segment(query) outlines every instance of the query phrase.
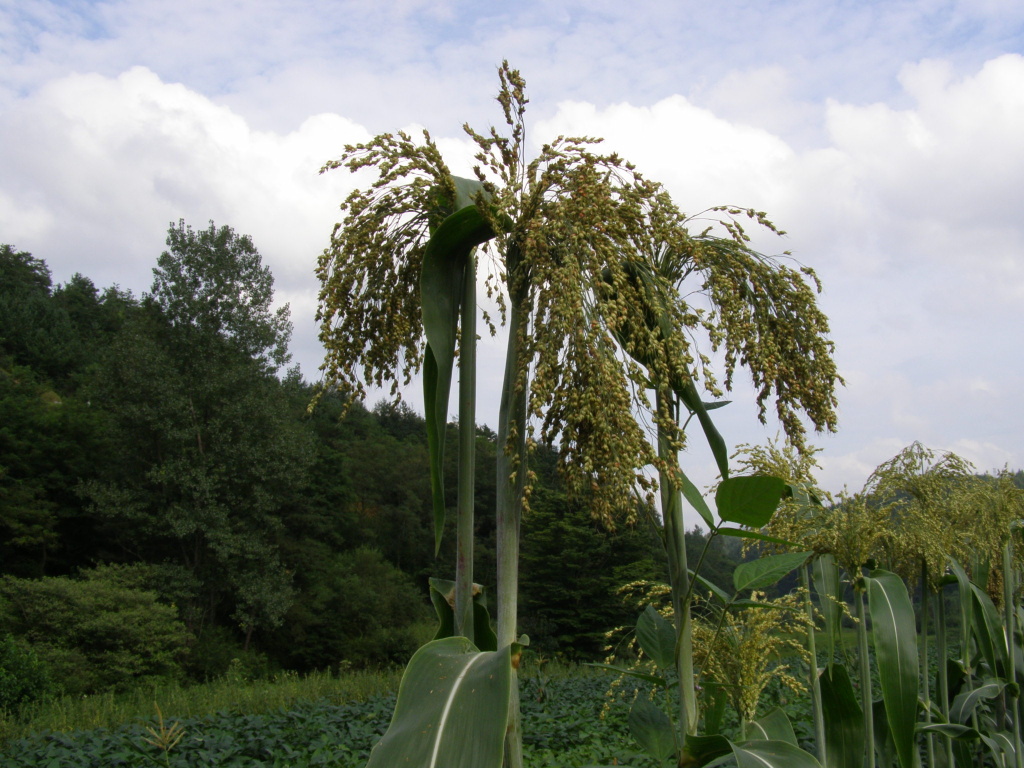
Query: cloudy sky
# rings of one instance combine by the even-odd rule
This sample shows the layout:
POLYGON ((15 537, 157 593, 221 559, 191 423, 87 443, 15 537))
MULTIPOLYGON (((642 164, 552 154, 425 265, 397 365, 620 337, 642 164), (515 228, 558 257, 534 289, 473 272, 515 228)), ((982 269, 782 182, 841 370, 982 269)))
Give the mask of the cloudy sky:
MULTIPOLYGON (((914 440, 959 453, 983 469, 1024 467, 1024 50, 1024 4, 1016 0, 569 1, 403 0, 175 0, 0 0, 0 240, 45 259, 58 283, 81 271, 99 285, 146 291, 170 221, 227 224, 252 237, 274 273, 280 300, 291 304, 295 326, 293 353, 308 378, 315 378, 321 358, 313 320, 318 286, 312 271, 353 181, 341 172, 316 173, 346 145, 385 131, 430 129, 459 171, 466 155, 462 122, 481 128, 498 120, 496 66, 506 57, 528 80, 530 139, 539 144, 561 134, 600 136, 668 189, 687 213, 725 202, 764 209, 789 235, 763 248, 789 251, 820 274, 842 376, 839 434, 819 437, 824 487, 859 489, 871 469, 914 440)), ((777 425, 759 426, 742 383, 721 422, 729 443, 760 442, 776 433, 777 425)), ((496 423, 499 346, 484 350, 482 422, 496 423)), ((684 461, 699 483, 712 481, 712 461, 697 443, 684 461)))

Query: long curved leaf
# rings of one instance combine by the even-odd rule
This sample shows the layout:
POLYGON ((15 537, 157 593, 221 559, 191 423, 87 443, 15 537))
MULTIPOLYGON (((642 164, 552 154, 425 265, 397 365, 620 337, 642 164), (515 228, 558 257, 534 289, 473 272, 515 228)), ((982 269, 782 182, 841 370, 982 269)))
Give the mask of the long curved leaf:
POLYGON ((748 729, 756 729, 761 739, 766 740, 782 741, 797 746, 798 741, 789 718, 781 708, 776 707, 762 717, 748 725, 748 729))
POLYGON ((387 731, 371 752, 367 768, 392 768, 396 766, 416 766, 420 768, 501 768, 512 678, 511 646, 496 652, 480 652, 464 637, 453 637, 428 643, 417 651, 404 672, 394 715, 387 731))
POLYGON ((993 675, 1002 674, 1008 669, 1008 659, 1005 634, 999 613, 988 594, 972 582, 970 586, 974 621, 974 637, 993 675))
POLYGON ((815 590, 818 595, 818 606, 823 616, 830 654, 830 659, 834 658, 836 642, 841 636, 841 630, 842 610, 840 606, 842 598, 839 568, 834 556, 830 554, 823 554, 816 558, 813 564, 813 579, 815 590))
POLYGON ((728 450, 725 442, 711 418, 708 412, 708 408, 701 399, 691 380, 683 383, 673 382, 673 387, 680 399, 691 413, 696 415, 704 433, 716 462, 720 475, 724 478, 729 478, 728 450))
MULTIPOLYGON (((431 481, 434 516, 435 552, 439 549, 444 524, 445 510, 443 482, 444 435, 447 419, 459 315, 465 272, 473 248, 494 236, 494 232, 475 205, 467 205, 444 219, 428 240, 423 258, 420 280, 422 316, 427 342, 423 371, 424 401, 431 469, 431 481)), ((458 188, 463 202, 472 180, 461 179, 458 188)), ((476 182, 481 191, 483 186, 476 182)))
POLYGON ((1000 695, 1006 686, 1005 682, 992 681, 956 696, 951 706, 949 715, 951 722, 966 725, 977 708, 984 701, 994 699, 1000 695))
POLYGON ((847 670, 841 665, 830 663, 820 677, 823 715, 825 730, 825 748, 826 764, 831 768, 860 768, 863 762, 865 737, 863 710, 858 702, 847 670))
POLYGON ((876 568, 867 579, 868 597, 876 659, 886 715, 896 752, 901 768, 911 768, 914 764, 914 732, 917 712, 918 674, 918 662, 915 615, 904 583, 897 575, 876 568))
POLYGON ((713 515, 707 503, 694 483, 679 469, 682 486, 681 490, 683 495, 700 515, 709 528, 714 528, 715 524, 713 515))
POLYGON ((731 743, 732 751, 736 759, 738 768, 821 768, 820 763, 809 753, 792 744, 783 741, 771 740, 751 740, 741 744, 731 743))
POLYGON ((583 665, 613 671, 625 676, 631 677, 649 682, 659 687, 668 687, 668 681, 664 678, 651 674, 618 666, 601 663, 589 662, 583 665))
POLYGON ((741 528, 735 528, 727 526, 720 526, 717 530, 717 534, 738 538, 763 541, 790 546, 796 546, 796 543, 776 537, 761 533, 757 531, 741 528))

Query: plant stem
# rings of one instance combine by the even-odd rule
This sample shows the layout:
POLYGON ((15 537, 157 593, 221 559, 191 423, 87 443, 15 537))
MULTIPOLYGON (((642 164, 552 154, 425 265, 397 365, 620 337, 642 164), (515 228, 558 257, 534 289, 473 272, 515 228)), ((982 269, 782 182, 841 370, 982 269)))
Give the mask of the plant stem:
MULTIPOLYGON (((945 722, 949 722, 949 694, 947 662, 948 658, 945 597, 941 583, 937 593, 937 639, 939 708, 945 722)), ((953 753, 952 740, 949 736, 945 738, 946 765, 953 766, 953 753)))
POLYGON ((476 258, 471 254, 465 269, 460 325, 459 360, 459 461, 457 519, 457 551, 454 619, 454 632, 474 642, 473 594, 474 516, 476 432, 475 416, 476 394, 476 258))
MULTIPOLYGON (((690 581, 687 564, 687 558, 681 489, 676 488, 667 472, 660 472, 660 483, 664 530, 664 540, 669 566, 669 577, 676 631, 675 662, 679 688, 678 744, 685 745, 685 735, 696 733, 697 721, 692 652, 692 632, 690 608, 690 581)), ((678 457, 671 448, 669 438, 660 422, 658 428, 658 449, 660 458, 667 463, 677 464, 678 457)), ((669 393, 657 392, 659 412, 666 408, 676 412, 677 406, 674 396, 669 393)))
POLYGON ((857 574, 857 581, 854 585, 856 617, 858 621, 858 638, 859 644, 861 696, 864 719, 865 751, 865 764, 867 768, 875 768, 874 728, 873 723, 873 699, 870 672, 870 661, 868 653, 868 644, 864 595, 865 584, 861 575, 857 574))
MULTIPOLYGON (((512 299, 509 335, 500 407, 496 464, 497 502, 496 516, 497 532, 497 646, 501 648, 516 642, 518 583, 519 538, 526 479, 527 368, 520 364, 521 344, 526 332, 528 314, 523 301, 512 299)), ((513 668, 509 721, 505 747, 505 768, 522 768, 522 737, 517 673, 513 668)))
MULTIPOLYGON (((1015 635, 1015 616, 1013 596, 1015 592, 1013 562, 1013 539, 1011 530, 1004 545, 1002 554, 1003 576, 1004 629, 1007 648, 1008 665, 1007 680, 1011 682, 1016 682, 1015 635)), ((1019 715, 1019 708, 1016 701, 1011 701, 1008 707, 1012 723, 1015 745, 1020 745, 1021 729, 1019 715)), ((1019 748, 1015 750, 1015 768, 1024 768, 1024 756, 1019 748)))
MULTIPOLYGON (((922 557, 921 564, 920 583, 921 605, 921 626, 919 648, 919 668, 921 672, 921 693, 922 701, 930 704, 930 683, 928 645, 928 635, 930 590, 927 565, 926 561, 922 557)), ((927 765, 931 766, 935 765, 935 744, 933 734, 929 733, 926 736, 926 743, 927 765)), ((932 722, 930 706, 925 706, 924 711, 924 721, 929 724, 932 722)))
POLYGON ((811 658, 810 665, 810 687, 812 698, 812 711, 815 733, 817 753, 820 759, 826 755, 826 739, 824 726, 820 680, 817 664, 814 611, 811 594, 810 566, 805 563, 801 568, 801 576, 802 584, 805 590, 805 600, 808 622, 808 649, 811 658))

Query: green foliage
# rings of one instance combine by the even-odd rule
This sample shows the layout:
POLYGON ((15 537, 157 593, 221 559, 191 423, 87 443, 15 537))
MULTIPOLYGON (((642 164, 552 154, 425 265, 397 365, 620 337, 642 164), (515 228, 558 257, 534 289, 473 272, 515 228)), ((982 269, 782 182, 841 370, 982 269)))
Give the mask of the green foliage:
POLYGON ((649 530, 624 524, 611 531, 594 519, 583 505, 569 502, 563 493, 537 488, 531 498, 531 511, 523 521, 520 586, 521 592, 520 626, 531 638, 531 647, 549 653, 558 653, 575 660, 597 660, 603 656, 607 633, 632 621, 632 613, 617 596, 618 590, 629 582, 661 578, 662 572, 654 563, 658 555, 658 544, 649 530))
POLYGON ((273 278, 268 267, 263 266, 261 257, 248 235, 238 235, 228 226, 215 227, 212 221, 207 229, 195 231, 182 220, 170 226, 166 242, 169 248, 159 257, 150 296, 162 314, 178 332, 178 344, 193 346, 212 336, 229 341, 232 348, 241 356, 258 362, 268 370, 277 370, 289 360, 287 348, 292 329, 288 304, 272 311, 273 278))
POLYGON ((372 751, 367 768, 392 766, 403 764, 459 768, 501 768, 513 673, 509 645, 499 651, 481 652, 467 638, 456 636, 430 642, 418 650, 409 663, 403 676, 394 716, 388 730, 372 751))
POLYGON ((0 641, 0 712, 15 713, 24 705, 45 697, 51 693, 55 687, 46 666, 30 646, 10 635, 5 635, 0 641))
POLYGON ((84 490, 119 545, 154 562, 168 558, 188 571, 202 589, 185 602, 185 618, 194 630, 228 614, 249 638, 254 629, 278 626, 294 598, 291 579, 279 553, 282 508, 302 485, 313 457, 309 438, 291 416, 287 392, 271 373, 287 359, 286 345, 290 331, 287 307, 272 313, 273 281, 250 240, 226 227, 195 232, 181 223, 168 233, 169 251, 160 256, 152 290, 143 307, 131 314, 106 353, 89 391, 93 402, 109 411, 113 460, 100 479, 85 484, 84 490))
POLYGON ((186 649, 187 633, 174 606, 159 603, 155 593, 119 583, 114 569, 98 569, 84 574, 85 578, 48 577, 36 580, 19 579, 7 576, 0 579, 0 631, 8 632, 26 641, 51 670, 53 678, 63 690, 71 694, 90 693, 111 688, 122 688, 142 679, 177 675, 178 664, 186 649))
MULTIPOLYGON (((364 768, 371 749, 387 726, 395 706, 394 690, 381 696, 379 680, 364 688, 352 689, 349 675, 328 680, 318 675, 316 690, 328 694, 319 698, 313 689, 288 679, 227 688, 221 683, 203 687, 217 690, 219 704, 202 707, 197 703, 176 705, 159 691, 149 691, 138 697, 142 715, 129 715, 100 729, 78 729, 68 733, 41 732, 3 745, 0 768, 25 768, 53 764, 74 768, 98 765, 150 766, 160 752, 142 740, 150 737, 145 728, 157 726, 152 707, 155 694, 167 726, 179 722, 185 733, 181 743, 168 753, 173 768, 198 765, 216 765, 228 768, 306 768, 329 765, 339 768, 364 768), (282 699, 277 689, 309 691, 292 699, 282 699), (187 709, 206 715, 188 714, 187 709)), ((578 672, 548 674, 542 671, 526 670, 521 684, 526 735, 524 749, 528 766, 556 766, 629 765, 638 768, 655 768, 655 763, 632 748, 627 733, 628 703, 606 699, 607 678, 578 672)), ((195 699, 203 690, 189 689, 181 695, 195 699)), ((635 691, 627 685, 619 692, 628 700, 635 691)))
POLYGON ((420 625, 428 616, 424 598, 407 576, 383 558, 377 550, 361 547, 349 552, 327 555, 325 560, 305 564, 306 572, 298 575, 300 598, 286 615, 282 626, 267 639, 267 646, 275 650, 288 666, 301 669, 376 666, 406 661, 420 640, 420 625))

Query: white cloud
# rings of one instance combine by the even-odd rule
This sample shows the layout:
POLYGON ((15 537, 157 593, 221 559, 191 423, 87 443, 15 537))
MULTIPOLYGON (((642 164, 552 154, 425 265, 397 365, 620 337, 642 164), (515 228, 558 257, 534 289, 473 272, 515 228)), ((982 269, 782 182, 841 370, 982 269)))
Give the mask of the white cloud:
MULTIPOLYGON (((568 6, 565 35, 548 27, 544 44, 557 52, 551 75, 535 62, 528 137, 541 143, 559 133, 597 136, 666 185, 689 213, 723 202, 766 209, 790 236, 757 241, 764 250, 791 249, 825 279, 823 305, 830 316, 847 389, 841 392, 841 436, 827 439, 826 477, 858 487, 870 469, 916 438, 941 448, 962 444, 987 465, 1024 465, 1024 424, 1015 400, 1024 376, 1013 354, 1024 319, 1024 227, 1018 207, 1024 196, 1024 58, 1016 54, 994 58, 969 75, 956 65, 931 59, 902 68, 900 97, 869 104, 837 98, 821 104, 796 87, 790 65, 734 64, 692 98, 681 91, 658 100, 597 98, 554 103, 534 94, 588 90, 556 67, 582 55, 574 30, 610 22, 568 6), (800 119, 787 124, 786 107, 796 105, 800 119), (791 139, 817 135, 819 144, 791 139)), ((218 93, 200 92, 141 67, 103 74, 63 74, 12 98, 0 105, 0 167, 0 238, 47 260, 59 281, 80 270, 101 285, 118 282, 137 291, 147 289, 168 223, 182 217, 197 227, 211 219, 251 235, 276 276, 281 301, 291 301, 297 329, 294 350, 308 377, 320 362, 312 327, 317 286, 311 272, 352 181, 342 170, 318 177, 317 169, 346 144, 369 138, 366 122, 382 123, 404 110, 430 128, 456 173, 469 174, 472 150, 449 118, 466 104, 493 117, 493 62, 469 75, 455 66, 460 52, 482 58, 486 41, 505 36, 516 45, 514 16, 500 30, 487 32, 481 43, 445 40, 426 69, 402 83, 393 76, 417 67, 398 56, 367 82, 371 61, 343 74, 317 72, 318 50, 262 72, 244 70, 218 93), (381 106, 368 121, 363 112, 375 97, 382 103, 409 92, 405 106, 381 106), (431 103, 449 85, 453 102, 434 113, 431 103), (323 92, 330 113, 310 111, 323 92)), ((757 441, 776 432, 757 428, 749 409, 737 403, 730 418, 730 443, 757 441)), ((501 345, 485 356, 488 396, 496 401, 501 345)), ((612 78, 607 92, 624 94, 625 84, 612 78)), ((603 62, 591 62, 593 78, 601 81, 603 62)), ((98 42, 78 41, 97 56, 98 42)))
POLYGON ((179 84, 166 84, 145 68, 134 68, 116 78, 76 74, 53 82, 0 117, 3 132, 8 139, 0 150, 0 163, 7 169, 0 194, 0 230, 4 239, 45 259, 60 281, 80 270, 101 286, 116 282, 137 292, 147 289, 168 223, 181 218, 200 228, 210 219, 251 235, 275 275, 281 301, 291 300, 297 343, 303 350, 306 370, 319 354, 309 339, 315 304, 314 265, 338 216, 337 207, 353 184, 343 171, 319 177, 318 170, 325 161, 339 155, 344 145, 368 139, 366 130, 339 115, 312 115, 288 135, 252 130, 240 116, 179 84))

